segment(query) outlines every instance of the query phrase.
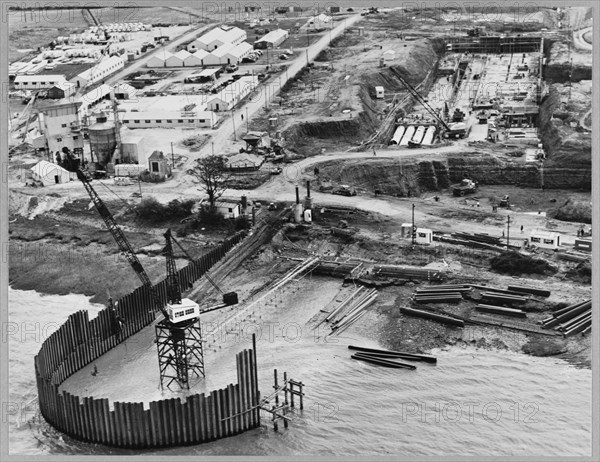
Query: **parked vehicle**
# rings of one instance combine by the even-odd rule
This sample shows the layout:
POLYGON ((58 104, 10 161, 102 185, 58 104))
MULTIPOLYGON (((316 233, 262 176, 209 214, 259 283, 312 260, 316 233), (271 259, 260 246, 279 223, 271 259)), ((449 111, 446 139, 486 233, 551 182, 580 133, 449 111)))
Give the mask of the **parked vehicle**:
POLYGON ((335 188, 332 189, 332 193, 334 194, 346 196, 356 196, 356 192, 355 189, 347 185, 340 185, 339 187, 335 188))
POLYGON ((238 65, 234 64, 229 64, 225 67, 225 71, 229 73, 232 73, 239 69, 238 65))
POLYGON ((477 186, 475 182, 469 179, 463 179, 460 183, 451 185, 451 188, 454 196, 463 196, 473 193, 477 191, 477 186))

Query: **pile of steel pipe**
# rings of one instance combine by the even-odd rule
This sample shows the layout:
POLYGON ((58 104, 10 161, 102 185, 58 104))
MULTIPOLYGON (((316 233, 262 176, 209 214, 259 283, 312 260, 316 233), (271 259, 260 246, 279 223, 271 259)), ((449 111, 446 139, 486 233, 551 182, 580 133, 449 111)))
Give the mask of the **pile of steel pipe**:
POLYGON ((592 309, 592 300, 586 301, 571 305, 554 312, 551 317, 542 320, 542 328, 554 328, 554 330, 560 331, 566 337, 576 334, 581 332, 585 334, 591 331, 592 309))
POLYGON ((476 307, 477 310, 483 312, 503 315, 516 317, 520 317, 525 318, 527 313, 522 310, 502 307, 482 304, 478 304, 476 307))
POLYGON ((411 267, 396 265, 374 265, 373 269, 373 273, 378 276, 399 278, 408 279, 427 280, 440 281, 445 279, 444 271, 427 269, 419 267, 411 267))
POLYGON ((501 245, 502 243, 500 237, 490 236, 485 234, 477 233, 472 234, 460 232, 456 232, 451 234, 451 236, 461 239, 471 241, 477 242, 494 245, 501 245))
POLYGON ((528 301, 528 297, 519 296, 515 295, 503 294, 495 292, 482 292, 481 295, 482 299, 487 302, 488 301, 505 304, 522 304, 528 301))
POLYGON ((366 308, 374 302, 378 295, 376 289, 369 289, 359 294, 360 289, 355 292, 355 297, 350 297, 328 317, 331 321, 331 326, 332 332, 339 333, 347 328, 351 324, 364 314, 364 309, 366 308), (334 317, 338 317, 339 318, 334 320, 334 317))
POLYGON ((453 287, 447 286, 431 286, 424 288, 419 288, 413 293, 412 300, 419 304, 426 303, 459 303, 463 298, 463 293, 472 290, 467 286, 453 287))
POLYGON ((353 345, 349 345, 347 349, 358 351, 364 353, 370 354, 374 356, 393 358, 400 358, 405 360, 414 361, 419 361, 431 363, 437 363, 437 358, 433 356, 412 353, 387 350, 371 348, 361 347, 353 345))
POLYGON ((469 286, 474 289, 476 289, 480 291, 491 292, 510 295, 517 296, 524 296, 523 292, 514 291, 512 290, 504 289, 493 287, 486 286, 482 285, 472 284, 469 286))
POLYGON ((358 360, 372 364, 390 368, 402 368, 406 369, 415 370, 416 366, 410 364, 394 361, 390 359, 386 359, 374 356, 374 355, 359 352, 351 355, 351 359, 358 360))
POLYGON ((340 262, 324 261, 320 261, 317 267, 315 268, 314 273, 317 274, 332 276, 337 277, 347 277, 361 264, 356 262, 340 262))
POLYGON ((426 311, 409 308, 400 307, 400 311, 404 314, 410 316, 419 317, 439 322, 445 324, 453 325, 460 327, 464 327, 464 320, 458 319, 452 317, 426 311))
POLYGON ((535 288, 523 286, 518 286, 510 285, 506 288, 510 291, 519 293, 530 294, 545 298, 549 297, 551 295, 551 291, 544 289, 535 288))

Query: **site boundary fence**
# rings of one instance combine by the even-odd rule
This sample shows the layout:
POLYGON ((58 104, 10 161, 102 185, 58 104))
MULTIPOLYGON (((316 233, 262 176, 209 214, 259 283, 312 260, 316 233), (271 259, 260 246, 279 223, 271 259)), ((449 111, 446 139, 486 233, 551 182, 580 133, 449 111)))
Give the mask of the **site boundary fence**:
MULTIPOLYGON (((125 321, 120 330, 115 331, 114 318, 108 307, 100 311, 97 317, 90 321, 88 311, 82 310, 74 313, 53 333, 44 342, 34 360, 40 411, 45 420, 62 432, 78 440, 126 448, 149 448, 197 444, 237 434, 260 426, 259 399, 255 348, 241 351, 236 358, 238 383, 213 391, 207 396, 203 393, 188 396, 184 402, 177 398, 150 402, 147 410, 142 402, 115 402, 111 405, 108 399, 76 396, 58 388, 70 376, 155 321, 156 317, 150 293, 145 287, 140 287, 115 302, 115 311, 125 321)), ((183 285, 197 281, 247 236, 247 231, 241 231, 179 271, 179 278, 183 285)), ((154 285, 162 302, 166 302, 166 279, 154 285)))

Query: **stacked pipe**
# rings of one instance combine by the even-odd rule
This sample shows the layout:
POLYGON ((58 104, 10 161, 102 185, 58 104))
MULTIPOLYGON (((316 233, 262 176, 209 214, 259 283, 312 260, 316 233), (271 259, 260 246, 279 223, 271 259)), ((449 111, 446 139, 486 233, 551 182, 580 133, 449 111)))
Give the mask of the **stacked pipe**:
POLYGON ((484 302, 489 302, 487 301, 498 303, 511 305, 514 304, 522 304, 526 302, 530 298, 516 295, 503 294, 496 292, 484 292, 480 294, 484 302))
POLYGON ((417 289, 413 294, 412 298, 415 302, 420 304, 425 303, 459 303, 463 298, 463 292, 466 292, 472 289, 467 287, 441 288, 434 286, 417 289))
POLYGON ((542 320, 542 328, 554 328, 554 330, 560 331, 566 337, 576 334, 581 332, 585 334, 591 331, 592 309, 592 301, 588 300, 583 302, 577 303, 556 311, 550 317, 542 320))
POLYGON ((453 317, 430 312, 428 311, 419 310, 408 308, 401 307, 400 310, 403 314, 410 316, 419 317, 435 321, 442 323, 456 326, 460 327, 464 327, 464 321, 453 317))
POLYGON ((445 277, 444 271, 434 270, 417 267, 411 267, 396 265, 374 265, 373 270, 374 274, 385 277, 390 277, 406 279, 430 280, 437 281, 442 281, 445 277))
POLYGON ((479 242, 487 244, 496 245, 501 245, 502 243, 500 237, 496 237, 485 234, 478 233, 472 234, 460 232, 457 232, 450 234, 454 237, 465 240, 479 242))
POLYGON ((328 316, 328 320, 331 321, 331 326, 332 332, 338 333, 342 332, 365 313, 364 309, 366 308, 374 302, 378 295, 376 289, 369 289, 362 292, 362 288, 356 291, 337 308, 333 313, 328 316))
POLYGON ((483 312, 503 315, 516 317, 520 317, 525 318, 527 313, 518 309, 508 308, 490 305, 482 304, 478 304, 476 307, 477 310, 483 312))
POLYGON ((347 278, 361 263, 353 262, 337 262, 321 261, 315 270, 315 274, 319 274, 333 276, 342 277, 347 278))
POLYGON ((545 298, 549 297, 551 295, 551 291, 548 290, 524 286, 518 286, 510 285, 506 288, 510 291, 519 293, 530 294, 545 298))

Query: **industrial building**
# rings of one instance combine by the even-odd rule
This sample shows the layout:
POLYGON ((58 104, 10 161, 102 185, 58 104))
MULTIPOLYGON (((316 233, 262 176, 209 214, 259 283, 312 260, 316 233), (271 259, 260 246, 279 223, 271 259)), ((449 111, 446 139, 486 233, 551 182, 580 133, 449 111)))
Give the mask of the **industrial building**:
POLYGON ((175 54, 170 54, 172 53, 165 52, 163 57, 164 59, 164 63, 165 67, 183 67, 183 59, 175 54))
POLYGON ((223 58, 226 61, 221 64, 237 64, 241 62, 243 58, 249 55, 253 48, 249 43, 245 42, 240 42, 242 43, 237 44, 234 48, 225 54, 223 58))
POLYGON ((124 82, 120 82, 113 87, 114 98, 118 100, 127 100, 134 99, 136 95, 137 91, 134 87, 124 82))
POLYGON ((86 93, 81 98, 82 105, 79 112, 83 115, 87 114, 90 108, 96 105, 102 101, 110 99, 113 90, 108 84, 103 84, 86 93))
POLYGON ((47 97, 51 99, 61 99, 69 97, 76 93, 76 85, 69 82, 65 81, 60 84, 56 85, 49 89, 47 93, 47 97))
POLYGON ((208 32, 192 42, 188 46, 187 51, 192 52, 202 49, 210 52, 225 44, 230 43, 236 45, 247 39, 247 35, 246 32, 240 28, 222 26, 208 32))
POLYGON ((281 29, 277 29, 268 33, 264 36, 257 40, 254 44, 254 48, 257 49, 275 48, 282 44, 289 36, 289 32, 285 30, 281 29))
POLYGON ((232 83, 223 89, 214 97, 208 100, 207 105, 207 110, 217 112, 230 110, 234 107, 245 97, 252 91, 255 89, 258 84, 258 78, 255 76, 244 76, 232 83))
POLYGON ((19 75, 15 77, 14 84, 16 90, 46 90, 56 86, 62 86, 66 80, 65 75, 58 75, 19 75))
POLYGON ((227 55, 235 49, 236 45, 229 43, 220 46, 205 57, 203 61, 205 65, 210 66, 228 64, 227 59, 227 55))
POLYGON ((144 136, 124 129, 121 133, 120 158, 120 162, 132 164, 141 164, 146 165, 148 160, 148 155, 144 136))
POLYGON ((146 111, 142 112, 134 111, 124 113, 121 121, 123 125, 131 129, 140 128, 163 128, 186 127, 201 127, 212 128, 219 118, 212 112, 208 111, 189 112, 173 111, 169 112, 156 110, 158 111, 146 111))
POLYGON ((99 62, 97 65, 81 73, 72 79, 71 81, 76 84, 78 88, 87 86, 101 81, 110 75, 124 67, 124 62, 122 58, 117 56, 113 56, 99 62))
POLYGON ((82 102, 78 100, 71 100, 67 99, 61 101, 38 105, 38 129, 44 136, 43 140, 40 140, 42 144, 35 144, 35 148, 43 148, 50 153, 60 152, 65 147, 76 153, 83 149, 83 134, 81 131, 80 107, 82 106, 82 102))
POLYGON ((117 144, 118 131, 114 121, 109 121, 107 115, 102 112, 94 113, 95 122, 89 124, 88 129, 88 134, 92 159, 102 165, 106 165, 113 161, 113 157, 117 144))

